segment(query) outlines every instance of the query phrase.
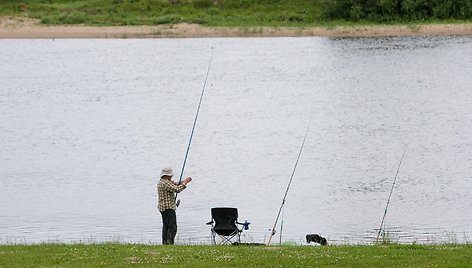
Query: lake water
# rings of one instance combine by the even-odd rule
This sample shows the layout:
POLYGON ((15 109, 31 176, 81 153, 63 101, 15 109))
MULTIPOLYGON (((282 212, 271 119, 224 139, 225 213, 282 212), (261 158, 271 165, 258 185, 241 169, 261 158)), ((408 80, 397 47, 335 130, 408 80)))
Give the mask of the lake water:
POLYGON ((280 224, 283 220, 283 242, 303 243, 306 233, 319 233, 333 243, 371 243, 376 236, 403 150, 407 147, 387 212, 385 227, 392 241, 404 243, 472 242, 472 37, 332 38, 259 38, 76 40, 0 40, 0 243, 73 242, 97 242, 110 241, 161 243, 161 217, 156 208, 156 186, 161 168, 171 165, 178 174, 182 165, 196 110, 213 48, 214 56, 185 172, 195 180, 180 195, 178 243, 210 243, 210 231, 207 225, 212 207, 229 206, 239 208, 239 220, 251 222, 250 229, 242 233, 244 242, 265 242, 270 234, 312 113, 312 122, 273 241, 279 242, 280 224))

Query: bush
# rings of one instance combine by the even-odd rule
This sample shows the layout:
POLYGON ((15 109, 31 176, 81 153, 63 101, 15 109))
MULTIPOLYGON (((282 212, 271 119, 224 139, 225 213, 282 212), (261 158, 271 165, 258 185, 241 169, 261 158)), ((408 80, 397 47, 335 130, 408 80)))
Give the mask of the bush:
POLYGON ((364 20, 378 22, 422 20, 447 19, 472 19, 472 1, 468 0, 324 0, 321 2, 322 8, 322 15, 324 19, 364 20))
POLYGON ((193 3, 194 7, 204 9, 212 7, 214 2, 213 1, 215 0, 194 0, 193 3))

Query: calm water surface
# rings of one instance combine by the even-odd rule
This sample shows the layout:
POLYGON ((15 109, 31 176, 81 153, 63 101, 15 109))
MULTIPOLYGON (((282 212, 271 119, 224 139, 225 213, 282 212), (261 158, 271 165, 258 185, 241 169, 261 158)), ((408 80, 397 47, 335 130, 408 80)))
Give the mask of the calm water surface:
POLYGON ((252 223, 244 236, 245 242, 262 242, 269 237, 311 115, 313 120, 279 223, 283 221, 283 241, 302 243, 307 233, 319 233, 333 243, 371 243, 376 236, 402 152, 408 146, 390 203, 385 224, 392 240, 400 242, 471 242, 472 236, 472 37, 344 38, 276 38, 73 40, 0 40, 0 243, 32 243, 44 241, 79 242, 123 241, 130 242, 160 243, 161 218, 156 208, 156 185, 161 168, 170 165, 178 172, 181 167, 213 46, 215 53, 186 170, 195 180, 180 196, 178 242, 183 243, 209 243, 210 208, 220 206, 238 207, 241 222, 246 219, 252 223))

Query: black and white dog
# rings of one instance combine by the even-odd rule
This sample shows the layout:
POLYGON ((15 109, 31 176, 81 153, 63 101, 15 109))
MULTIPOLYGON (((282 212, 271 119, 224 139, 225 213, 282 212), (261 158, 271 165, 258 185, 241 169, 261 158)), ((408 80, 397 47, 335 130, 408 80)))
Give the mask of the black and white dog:
POLYGON ((306 241, 309 245, 310 242, 314 242, 319 244, 323 246, 328 244, 326 239, 317 234, 309 234, 307 235, 306 236, 306 241))

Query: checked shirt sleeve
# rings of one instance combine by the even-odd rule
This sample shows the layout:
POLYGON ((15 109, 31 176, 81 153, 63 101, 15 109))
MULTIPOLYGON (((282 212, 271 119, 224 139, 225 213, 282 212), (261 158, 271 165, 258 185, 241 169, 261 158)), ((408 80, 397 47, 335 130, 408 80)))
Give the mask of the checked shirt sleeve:
POLYGON ((175 193, 179 193, 180 192, 186 188, 187 187, 183 184, 178 185, 178 184, 170 180, 161 179, 158 184, 157 188, 158 194, 158 207, 159 211, 164 211, 168 209, 171 209, 176 210, 175 197, 175 193))
POLYGON ((180 184, 180 185, 172 181, 168 180, 164 180, 162 185, 163 189, 163 190, 172 192, 177 193, 179 193, 187 187, 183 184, 180 184))

